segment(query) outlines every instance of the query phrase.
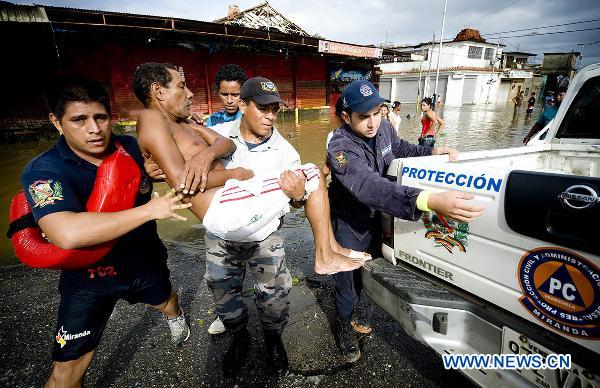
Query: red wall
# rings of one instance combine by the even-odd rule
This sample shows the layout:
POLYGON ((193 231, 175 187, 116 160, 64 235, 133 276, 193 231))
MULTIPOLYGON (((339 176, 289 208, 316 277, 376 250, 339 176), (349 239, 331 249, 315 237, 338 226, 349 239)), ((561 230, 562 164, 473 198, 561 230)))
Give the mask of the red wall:
POLYGON ((184 48, 163 48, 136 46, 127 46, 114 43, 95 47, 68 47, 63 54, 63 73, 75 73, 87 76, 101 82, 111 94, 111 105, 113 120, 135 120, 142 106, 135 96, 131 85, 133 72, 138 65, 145 62, 166 62, 183 67, 188 87, 194 93, 192 111, 200 113, 214 112, 222 108, 214 80, 218 67, 228 63, 235 63, 243 67, 249 77, 263 76, 272 80, 277 86, 282 98, 290 108, 295 108, 297 98, 299 108, 326 106, 326 61, 319 57, 287 57, 283 54, 275 55, 229 52, 224 51, 209 55, 203 49, 194 51, 184 48), (211 106, 209 110, 209 100, 207 92, 210 93, 211 106))
POLYGON ((170 63, 183 68, 188 88, 194 93, 192 109, 193 112, 203 112, 208 110, 206 91, 206 83, 204 77, 204 66, 201 53, 197 51, 193 52, 183 48, 167 48, 129 47, 125 48, 111 45, 109 49, 111 53, 109 62, 113 92, 118 119, 125 119, 134 118, 143 107, 134 94, 132 86, 132 76, 138 65, 147 62, 161 62, 170 63))
POLYGON ((327 64, 323 58, 311 58, 301 57, 296 59, 297 93, 298 107, 301 108, 326 106, 326 98, 327 92, 326 88, 327 64))
POLYGON ((237 64, 243 68, 249 77, 260 76, 268 78, 276 84, 283 101, 291 108, 295 107, 294 100, 294 64, 293 59, 287 59, 283 56, 243 53, 223 52, 219 52, 208 57, 208 79, 210 80, 212 107, 212 111, 216 111, 222 108, 218 95, 218 91, 214 82, 215 76, 219 68, 224 64, 233 63, 237 64))

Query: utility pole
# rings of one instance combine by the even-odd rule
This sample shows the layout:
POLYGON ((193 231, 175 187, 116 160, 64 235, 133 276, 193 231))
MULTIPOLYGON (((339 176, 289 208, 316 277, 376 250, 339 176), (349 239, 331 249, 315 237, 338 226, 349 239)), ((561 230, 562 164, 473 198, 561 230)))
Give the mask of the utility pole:
POLYGON ((442 24, 440 40, 438 52, 437 66, 436 75, 435 85, 434 90, 434 94, 436 97, 433 102, 433 104, 432 109, 435 110, 436 103, 435 99, 437 99, 437 90, 439 75, 439 71, 441 52, 444 32, 447 4, 447 0, 445 0, 444 5, 443 17, 442 24))
POLYGON ((578 46, 582 46, 582 48, 578 60, 579 58, 579 61, 577 65, 575 66, 575 70, 578 71, 581 64, 581 62, 583 59, 583 54, 586 47, 600 43, 600 39, 599 41, 591 42, 590 43, 578 44, 578 46))
POLYGON ((435 38, 435 31, 433 34, 433 38, 431 44, 431 48, 429 54, 429 67, 427 73, 427 78, 425 84, 424 90, 424 94, 425 96, 429 96, 430 82, 430 74, 432 62, 432 58, 434 46, 435 38))
POLYGON ((490 103, 489 102, 489 98, 491 89, 493 85, 496 81, 494 78, 495 62, 496 62, 500 44, 501 40, 499 36, 497 46, 493 56, 491 73, 490 76, 488 91, 486 100, 486 104, 490 103))
POLYGON ((417 93, 416 112, 417 115, 419 111, 419 103, 421 99, 421 88, 422 72, 422 68, 424 57, 425 49, 422 48, 421 52, 422 58, 420 62, 419 75, 417 93))

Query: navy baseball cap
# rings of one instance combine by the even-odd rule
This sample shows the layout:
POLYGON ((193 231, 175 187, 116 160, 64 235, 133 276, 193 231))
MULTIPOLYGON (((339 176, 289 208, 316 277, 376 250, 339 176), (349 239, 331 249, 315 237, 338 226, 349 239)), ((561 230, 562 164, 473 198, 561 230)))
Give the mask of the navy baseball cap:
POLYGON ((253 77, 244 82, 240 91, 240 99, 250 99, 261 105, 267 105, 275 103, 281 103, 287 107, 287 105, 282 100, 274 83, 268 79, 263 77, 253 77))
POLYGON ((343 107, 351 109, 354 112, 361 113, 365 113, 384 102, 390 102, 390 101, 381 97, 377 89, 371 82, 364 80, 358 80, 351 83, 344 88, 342 92, 343 103, 343 107))

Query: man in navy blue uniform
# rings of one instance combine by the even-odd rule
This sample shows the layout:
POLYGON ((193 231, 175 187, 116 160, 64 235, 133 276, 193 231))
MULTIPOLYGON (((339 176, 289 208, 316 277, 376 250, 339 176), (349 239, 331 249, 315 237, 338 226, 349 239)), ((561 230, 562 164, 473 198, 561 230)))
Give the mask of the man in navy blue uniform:
POLYGON ((165 314, 174 344, 180 345, 188 338, 190 332, 170 281, 166 250, 157 233, 156 219, 172 218, 186 220, 173 211, 191 206, 176 203, 182 198, 172 191, 161 197, 157 194, 152 198, 152 184, 143 171, 143 159, 134 137, 111 135, 109 97, 100 85, 90 80, 72 77, 60 80, 47 95, 51 121, 61 135, 53 147, 30 161, 22 173, 21 180, 35 220, 46 236, 55 245, 64 249, 79 249, 118 239, 110 253, 88 268, 62 271, 59 284, 60 300, 54 345, 52 355, 54 366, 46 387, 81 386, 84 374, 89 366, 108 320, 117 301, 122 298, 130 303, 147 303, 165 314), (112 213, 87 212, 85 206, 93 188, 98 165, 115 150, 116 141, 136 160, 142 175, 134 208, 112 213))
MULTIPOLYGON (((455 161, 458 151, 447 147, 430 147, 414 145, 398 138, 392 125, 386 120, 381 120, 380 108, 385 101, 371 82, 360 80, 350 84, 342 91, 343 107, 341 117, 344 124, 335 130, 328 146, 327 160, 331 170, 332 181, 329 190, 334 235, 341 246, 360 251, 366 251, 375 255, 380 248, 379 213, 384 212, 399 218, 416 221, 421 217, 422 211, 435 210, 461 221, 468 222, 479 216, 484 208, 468 204, 465 200, 472 199, 472 195, 455 191, 438 193, 432 193, 401 185, 387 179, 384 175, 392 160, 398 158, 432 155, 449 154, 450 160, 455 161)), ((348 362, 356 362, 361 356, 356 339, 350 328, 352 315, 362 290, 361 274, 360 269, 334 274, 336 308, 338 319, 336 338, 348 362)))

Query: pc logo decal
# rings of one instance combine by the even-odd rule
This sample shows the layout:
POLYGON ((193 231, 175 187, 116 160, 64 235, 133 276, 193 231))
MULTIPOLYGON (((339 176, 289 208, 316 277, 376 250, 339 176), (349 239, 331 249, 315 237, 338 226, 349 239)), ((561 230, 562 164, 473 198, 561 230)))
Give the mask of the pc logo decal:
POLYGON ((563 334, 582 339, 595 340, 600 340, 600 269, 589 260, 573 252, 557 247, 539 247, 524 253, 517 267, 517 276, 523 295, 518 299, 522 306, 534 317, 545 325, 563 334))

